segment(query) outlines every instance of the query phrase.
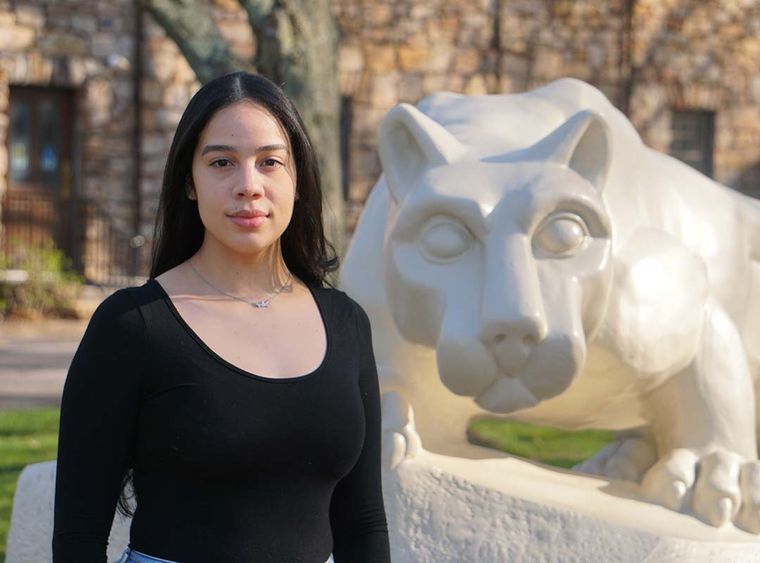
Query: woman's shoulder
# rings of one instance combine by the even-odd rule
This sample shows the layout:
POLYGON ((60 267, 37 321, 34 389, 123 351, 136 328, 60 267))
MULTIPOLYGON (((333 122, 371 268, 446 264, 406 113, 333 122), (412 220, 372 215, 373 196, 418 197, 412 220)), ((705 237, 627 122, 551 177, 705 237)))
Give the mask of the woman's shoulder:
POLYGON ((342 290, 333 286, 327 285, 319 287, 312 286, 313 291, 320 301, 322 306, 328 309, 334 314, 345 319, 348 317, 358 317, 361 323, 368 317, 361 305, 348 294, 342 290))
POLYGON ((98 309, 102 308, 109 311, 119 311, 123 310, 136 309, 143 305, 156 300, 160 295, 155 280, 150 279, 138 286, 130 286, 117 289, 105 298, 101 303, 98 309))
POLYGON ((134 328, 143 326, 144 308, 160 298, 160 293, 156 287, 156 281, 148 280, 142 285, 122 288, 118 289, 106 297, 96 309, 90 321, 90 325, 97 326, 111 326, 115 325, 121 328, 134 328))

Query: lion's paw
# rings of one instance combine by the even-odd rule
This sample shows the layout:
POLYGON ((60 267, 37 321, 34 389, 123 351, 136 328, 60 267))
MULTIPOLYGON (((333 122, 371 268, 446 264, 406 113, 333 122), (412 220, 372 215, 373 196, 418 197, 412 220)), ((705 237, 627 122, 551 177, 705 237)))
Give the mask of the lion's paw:
POLYGON ((405 398, 398 391, 389 391, 383 394, 382 401, 383 461, 385 467, 391 470, 395 469, 402 461, 416 457, 422 448, 420 438, 415 429, 413 409, 405 398))
POLYGON ((746 461, 737 454, 721 449, 702 456, 690 449, 675 449, 652 466, 642 481, 642 489, 650 500, 673 510, 690 512, 708 524, 718 527, 731 522, 752 533, 760 533, 760 461, 746 461))
POLYGON ((624 437, 608 445, 592 457, 573 468, 577 471, 614 479, 638 482, 643 474, 654 464, 657 458, 654 444, 645 437, 636 435, 624 437))

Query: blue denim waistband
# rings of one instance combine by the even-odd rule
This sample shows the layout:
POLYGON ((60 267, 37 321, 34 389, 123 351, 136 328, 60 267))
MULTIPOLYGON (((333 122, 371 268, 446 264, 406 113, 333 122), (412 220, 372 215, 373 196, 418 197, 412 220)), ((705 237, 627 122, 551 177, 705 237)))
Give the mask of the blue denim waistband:
MULTIPOLYGON (((129 548, 127 548, 117 563, 179 563, 173 561, 159 558, 148 555, 129 548)), ((333 555, 331 555, 325 563, 334 563, 333 555)))
POLYGON ((159 558, 148 555, 129 548, 127 548, 118 563, 179 563, 173 561, 159 558))

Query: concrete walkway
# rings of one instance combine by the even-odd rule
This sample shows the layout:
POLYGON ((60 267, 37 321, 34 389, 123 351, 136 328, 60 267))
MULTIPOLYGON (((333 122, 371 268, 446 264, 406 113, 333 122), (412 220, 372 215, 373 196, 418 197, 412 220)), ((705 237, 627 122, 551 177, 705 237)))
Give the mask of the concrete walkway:
POLYGON ((47 406, 59 406, 64 382, 69 365, 87 325, 88 320, 46 320, 44 321, 10 321, 0 322, 0 406, 1 410, 47 406))

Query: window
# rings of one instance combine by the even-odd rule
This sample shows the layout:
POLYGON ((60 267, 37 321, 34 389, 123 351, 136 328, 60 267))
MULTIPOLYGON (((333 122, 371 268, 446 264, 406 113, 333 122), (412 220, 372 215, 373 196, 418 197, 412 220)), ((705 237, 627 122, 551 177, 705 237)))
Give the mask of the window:
POLYGON ((70 107, 70 93, 56 89, 10 86, 10 127, 8 139, 9 175, 11 187, 34 187, 50 189, 60 188, 62 183, 66 183, 64 164, 69 158, 69 142, 68 136, 70 107))
POLYGON ((674 110, 672 114, 672 138, 670 146, 670 154, 708 176, 712 178, 713 172, 714 124, 715 113, 710 111, 682 110, 674 110))

